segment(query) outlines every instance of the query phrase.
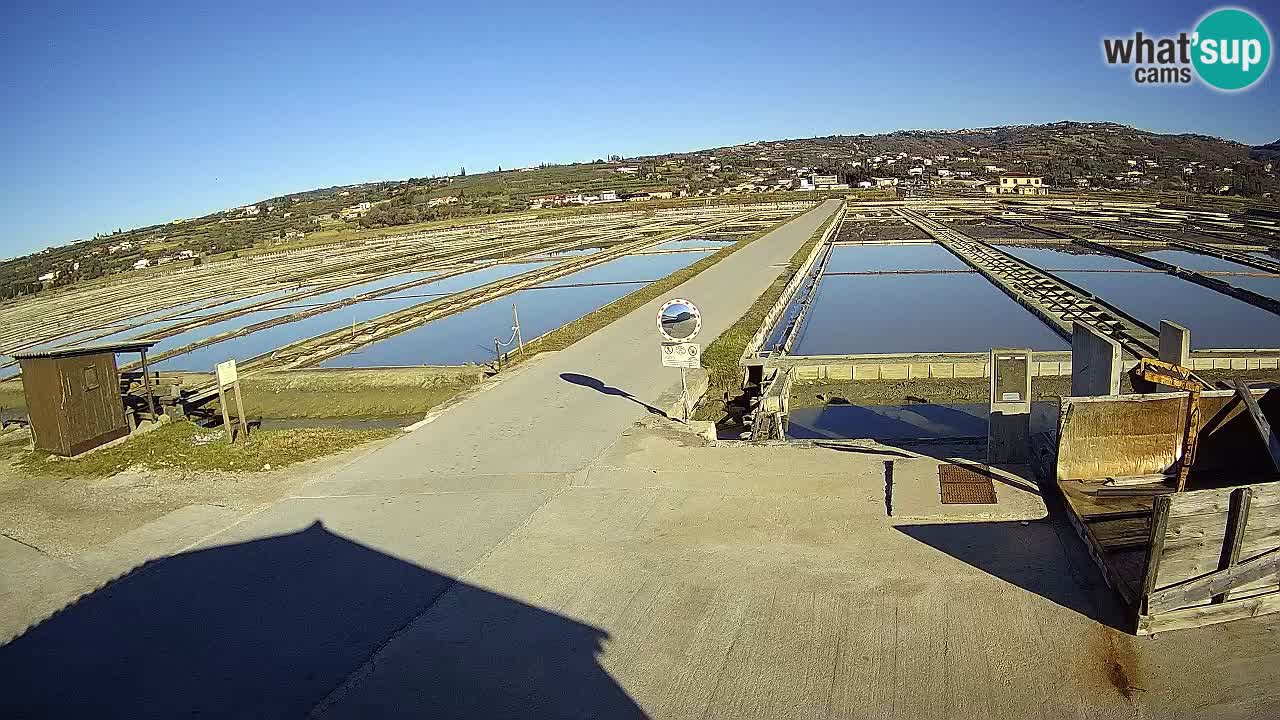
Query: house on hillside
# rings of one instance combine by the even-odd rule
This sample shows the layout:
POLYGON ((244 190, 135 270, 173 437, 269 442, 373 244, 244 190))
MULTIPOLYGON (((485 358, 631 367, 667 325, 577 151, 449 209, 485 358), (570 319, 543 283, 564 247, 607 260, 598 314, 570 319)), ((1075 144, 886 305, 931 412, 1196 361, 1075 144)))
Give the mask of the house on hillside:
POLYGON ((1043 176, 1032 175, 1027 173, 1006 173, 999 176, 998 182, 986 185, 985 188, 988 193, 995 194, 1040 195, 1047 195, 1048 191, 1043 182, 1043 176))

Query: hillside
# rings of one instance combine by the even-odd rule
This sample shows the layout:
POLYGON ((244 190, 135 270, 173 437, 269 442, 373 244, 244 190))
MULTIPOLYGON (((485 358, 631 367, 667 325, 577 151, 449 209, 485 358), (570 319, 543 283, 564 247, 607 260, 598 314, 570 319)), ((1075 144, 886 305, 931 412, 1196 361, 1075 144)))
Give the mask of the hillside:
POLYGON ((1251 157, 1256 160, 1263 161, 1273 161, 1280 160, 1280 139, 1265 145, 1254 146, 1251 150, 1251 157))
POLYGON ((196 263, 209 254, 238 252, 282 243, 317 242, 348 237, 356 233, 529 209, 536 199, 596 192, 612 191, 620 195, 668 190, 693 196, 795 189, 800 177, 816 170, 853 185, 874 177, 897 177, 905 184, 946 177, 976 182, 1009 170, 1041 173, 1056 188, 1125 188, 1235 194, 1264 198, 1280 190, 1280 180, 1265 164, 1280 156, 1280 142, 1254 148, 1239 143, 1196 134, 1159 134, 1113 123, 1060 122, 1043 125, 1019 125, 957 130, 907 130, 875 135, 847 135, 758 142, 699 151, 520 169, 362 184, 303 191, 208 215, 109 234, 0 263, 0 298, 8 298, 146 266, 175 262, 196 263))

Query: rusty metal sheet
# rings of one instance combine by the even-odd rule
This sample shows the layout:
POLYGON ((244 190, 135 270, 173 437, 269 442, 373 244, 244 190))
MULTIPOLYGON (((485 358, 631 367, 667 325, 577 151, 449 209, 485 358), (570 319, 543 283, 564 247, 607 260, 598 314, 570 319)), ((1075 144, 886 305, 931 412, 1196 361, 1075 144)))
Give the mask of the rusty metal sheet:
POLYGON ((957 465, 941 465, 939 469, 939 481, 942 504, 995 504, 997 500, 992 479, 984 466, 979 470, 957 465))

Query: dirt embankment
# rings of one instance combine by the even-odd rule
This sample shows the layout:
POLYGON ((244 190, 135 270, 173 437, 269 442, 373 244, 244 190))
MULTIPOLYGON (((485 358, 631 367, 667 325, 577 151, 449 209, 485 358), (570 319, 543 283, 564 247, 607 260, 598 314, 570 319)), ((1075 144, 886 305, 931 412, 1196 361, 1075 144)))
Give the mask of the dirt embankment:
MULTIPOLYGON (((959 379, 936 379, 797 382, 792 388, 791 407, 816 407, 831 404, 882 405, 899 405, 923 402, 939 404, 981 403, 989 401, 989 380, 982 378, 963 378, 959 379)), ((1199 376, 1213 385, 1221 381, 1240 380, 1253 383, 1280 383, 1280 371, 1224 371, 1198 371, 1199 376)), ((1070 396, 1070 376, 1038 377, 1032 379, 1032 400, 1042 400, 1070 396)), ((1121 375, 1121 394, 1134 392, 1128 373, 1121 375)))
MULTIPOLYGON (((246 414, 251 417, 286 419, 361 417, 403 417, 423 414, 476 384, 486 376, 486 368, 479 366, 441 367, 314 370, 291 370, 259 373, 242 377, 241 385, 246 414)), ((16 419, 27 415, 21 379, 0 383, 0 419, 16 419)), ((169 374, 161 373, 162 380, 178 376, 188 387, 208 382, 212 375, 193 373, 169 374)))

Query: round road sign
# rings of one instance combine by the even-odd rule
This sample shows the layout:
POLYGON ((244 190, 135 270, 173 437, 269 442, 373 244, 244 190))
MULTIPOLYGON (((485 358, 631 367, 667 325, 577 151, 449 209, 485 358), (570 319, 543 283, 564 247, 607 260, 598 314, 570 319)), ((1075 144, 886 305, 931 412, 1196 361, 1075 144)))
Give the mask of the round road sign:
POLYGON ((658 312, 658 329, 662 336, 670 342, 688 342, 698 335, 701 325, 701 317, 699 309, 692 302, 679 298, 668 300, 658 312))

